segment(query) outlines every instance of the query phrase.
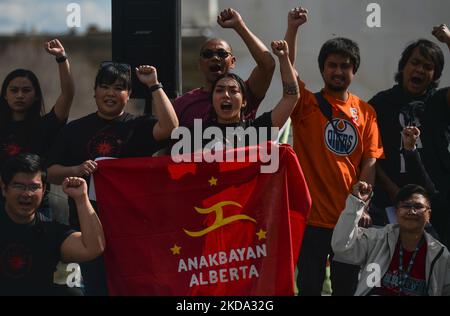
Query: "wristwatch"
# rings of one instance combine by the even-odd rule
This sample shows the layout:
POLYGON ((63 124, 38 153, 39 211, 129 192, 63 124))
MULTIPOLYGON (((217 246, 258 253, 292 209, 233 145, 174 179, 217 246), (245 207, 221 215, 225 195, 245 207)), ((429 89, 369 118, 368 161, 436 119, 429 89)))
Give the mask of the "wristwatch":
POLYGON ((61 57, 56 57, 55 59, 57 63, 62 63, 66 61, 67 59, 67 55, 63 54, 65 55, 59 56, 61 57))

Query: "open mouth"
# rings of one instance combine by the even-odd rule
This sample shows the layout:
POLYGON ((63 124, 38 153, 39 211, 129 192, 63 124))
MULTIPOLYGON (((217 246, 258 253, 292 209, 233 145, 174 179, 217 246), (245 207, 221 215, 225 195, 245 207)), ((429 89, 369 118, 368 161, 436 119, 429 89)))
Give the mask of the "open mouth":
POLYGON ((116 104, 117 103, 113 100, 106 100, 103 102, 107 105, 108 105, 112 106, 116 104))
POLYGON ((225 111, 229 111, 232 110, 232 104, 230 103, 222 103, 221 106, 221 110, 225 111))
POLYGON ((412 78, 411 76, 411 82, 416 85, 420 85, 425 81, 422 78, 413 76, 412 78))
POLYGON ((215 73, 220 72, 222 69, 220 65, 211 65, 209 68, 210 72, 215 73))

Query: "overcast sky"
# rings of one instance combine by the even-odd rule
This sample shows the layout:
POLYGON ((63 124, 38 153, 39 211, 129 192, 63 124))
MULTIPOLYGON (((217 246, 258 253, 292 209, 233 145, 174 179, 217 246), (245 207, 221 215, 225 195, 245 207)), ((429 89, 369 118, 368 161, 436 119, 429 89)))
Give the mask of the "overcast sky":
POLYGON ((29 31, 33 30, 40 32, 65 33, 68 29, 66 22, 68 16, 67 7, 70 3, 76 3, 80 5, 81 11, 81 26, 77 32, 84 32, 89 25, 95 24, 102 29, 111 30, 111 0, 78 0, 74 1, 64 0, 0 0, 0 34, 8 34, 20 31, 29 31))

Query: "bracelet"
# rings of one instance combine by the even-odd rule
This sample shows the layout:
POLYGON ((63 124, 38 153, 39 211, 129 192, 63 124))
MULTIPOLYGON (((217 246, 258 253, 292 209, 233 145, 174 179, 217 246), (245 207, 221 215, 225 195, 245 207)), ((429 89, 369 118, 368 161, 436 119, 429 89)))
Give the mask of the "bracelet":
POLYGON ((152 93, 157 90, 160 89, 164 88, 162 87, 164 86, 160 83, 156 84, 150 87, 149 88, 150 93, 152 93))
POLYGON ((63 54, 65 55, 59 56, 61 57, 56 57, 55 59, 57 63, 61 63, 65 62, 68 58, 67 59, 67 55, 63 54))

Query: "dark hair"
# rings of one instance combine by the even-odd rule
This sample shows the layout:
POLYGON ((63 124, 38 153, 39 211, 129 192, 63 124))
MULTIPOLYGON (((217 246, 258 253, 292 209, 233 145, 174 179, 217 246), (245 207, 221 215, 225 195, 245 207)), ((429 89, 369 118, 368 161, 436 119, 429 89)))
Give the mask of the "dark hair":
MULTIPOLYGON (((217 84, 221 79, 226 78, 231 78, 235 80, 238 84, 240 88, 242 96, 243 96, 243 101, 246 101, 248 96, 247 91, 246 85, 243 79, 239 76, 233 73, 227 73, 220 75, 213 83, 210 97, 211 107, 209 117, 210 119, 214 119, 217 117, 215 111, 213 104, 213 97, 215 88, 217 84)), ((241 108, 241 114, 242 114, 245 108, 241 108)), ((243 119, 243 115, 241 115, 241 120, 243 119)))
POLYGON ((428 40, 424 39, 420 39, 408 45, 402 53, 401 58, 398 64, 398 71, 395 76, 395 81, 401 85, 403 82, 403 71, 415 48, 419 48, 419 51, 422 56, 432 61, 434 65, 434 72, 433 81, 430 86, 435 89, 439 83, 439 79, 441 76, 444 65, 444 56, 442 51, 439 46, 432 42, 428 40))
POLYGON ((129 91, 131 91, 132 86, 131 77, 131 68, 127 68, 121 64, 117 63, 111 63, 104 67, 100 67, 96 76, 94 89, 98 87, 99 85, 103 84, 110 85, 116 82, 117 80, 123 84, 123 87, 129 91))
POLYGON ((329 55, 334 54, 343 55, 341 56, 349 57, 351 62, 353 65, 353 73, 356 73, 360 65, 360 53, 359 48, 357 43, 347 38, 340 37, 331 39, 324 43, 320 51, 318 58, 319 68, 322 73, 324 68, 325 61, 329 55))
POLYGON ((1 170, 1 178, 3 183, 7 186, 11 181, 16 174, 21 172, 28 174, 35 174, 40 172, 41 176, 42 183, 46 183, 46 173, 41 159, 38 155, 34 154, 26 153, 21 153, 11 157, 6 160, 1 170))
POLYGON ((6 96, 8 87, 11 81, 19 77, 23 77, 29 79, 35 91, 36 100, 34 101, 32 105, 27 112, 26 119, 33 121, 38 120, 41 116, 45 114, 45 110, 42 91, 38 80, 36 76, 32 71, 24 69, 16 69, 8 74, 5 78, 2 85, 1 89, 0 108, 0 126, 4 126, 11 121, 12 117, 11 110, 6 100, 6 96))
POLYGON ((423 187, 416 184, 408 184, 404 186, 403 186, 398 192, 395 198, 395 206, 398 207, 400 203, 408 199, 414 194, 418 194, 424 196, 428 203, 429 205, 430 203, 430 197, 426 190, 423 187))

